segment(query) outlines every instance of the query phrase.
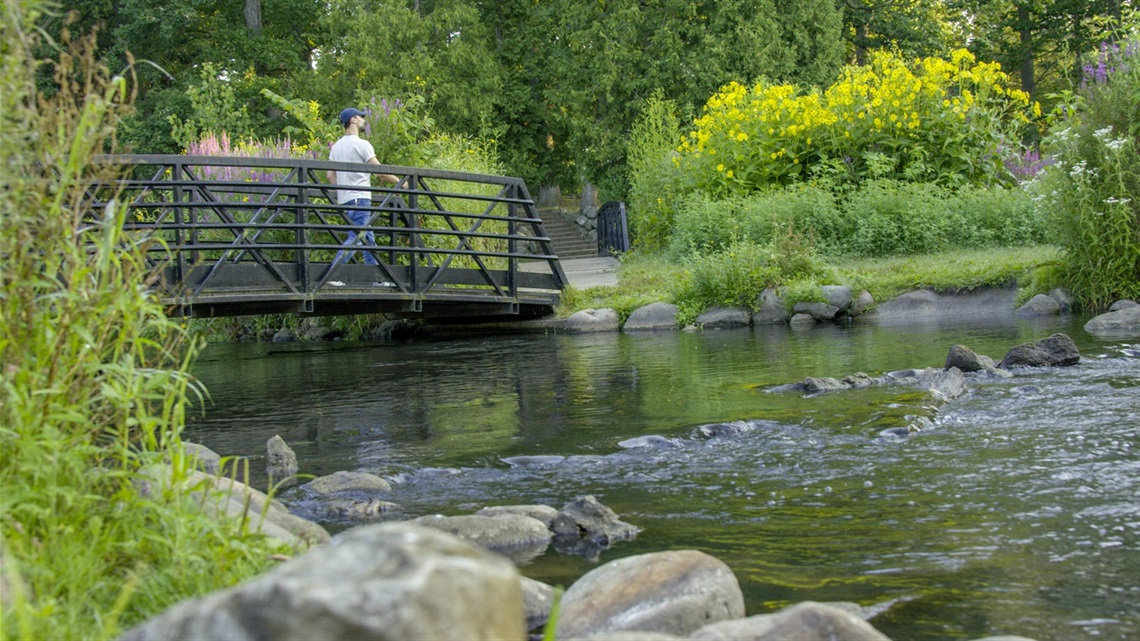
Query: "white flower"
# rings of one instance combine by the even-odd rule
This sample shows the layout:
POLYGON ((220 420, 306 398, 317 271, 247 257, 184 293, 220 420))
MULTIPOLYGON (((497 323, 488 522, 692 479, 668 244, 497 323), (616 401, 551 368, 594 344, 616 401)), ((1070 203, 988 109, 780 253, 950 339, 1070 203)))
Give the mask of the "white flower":
POLYGON ((1113 151, 1118 151, 1127 143, 1127 139, 1123 138, 1107 141, 1104 146, 1113 151))
POLYGON ((1132 200, 1128 198, 1117 198, 1114 196, 1102 201, 1106 204, 1120 204, 1125 205, 1132 200))
POLYGON ((1104 141, 1110 136, 1114 128, 1110 125, 1104 128, 1094 131, 1093 136, 1099 140, 1104 141))

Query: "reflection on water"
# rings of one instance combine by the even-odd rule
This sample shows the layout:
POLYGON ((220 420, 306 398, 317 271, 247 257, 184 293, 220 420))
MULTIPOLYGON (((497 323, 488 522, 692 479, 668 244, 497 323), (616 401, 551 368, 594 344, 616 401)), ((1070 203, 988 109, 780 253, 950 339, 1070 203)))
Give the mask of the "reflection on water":
MULTIPOLYGON (((267 438, 279 433, 297 452, 303 473, 321 475, 340 470, 370 470, 396 482, 388 499, 404 507, 391 518, 467 513, 489 504, 542 503, 559 507, 580 494, 592 494, 645 532, 602 554, 601 562, 627 555, 677 548, 699 548, 730 564, 744 588, 750 615, 802 600, 875 602, 901 600, 872 623, 895 639, 947 639, 1014 633, 1038 639, 1136 639, 1140 632, 1140 365, 1134 346, 1088 337, 1075 320, 977 325, 818 326, 799 332, 783 327, 718 332, 486 337, 393 345, 347 343, 295 346, 237 344, 210 346, 195 370, 211 392, 211 404, 191 421, 188 436, 226 455, 249 455, 260 468, 267 438), (804 378, 941 365, 955 342, 998 359, 1015 344, 1045 337, 1058 330, 1073 336, 1084 356, 1076 367, 1020 372, 1014 379, 972 378, 969 395, 941 406, 907 388, 889 387, 805 397, 768 389, 804 378), (696 430, 704 424, 743 421, 753 429, 712 439, 696 430), (623 448, 619 443, 646 434, 672 440, 663 447, 623 448), (907 439, 878 437, 881 430, 906 425, 922 429, 907 439), (510 466, 504 457, 553 455, 540 466, 510 466)), ((551 553, 522 568, 525 575, 565 586, 594 565, 583 559, 551 553)))

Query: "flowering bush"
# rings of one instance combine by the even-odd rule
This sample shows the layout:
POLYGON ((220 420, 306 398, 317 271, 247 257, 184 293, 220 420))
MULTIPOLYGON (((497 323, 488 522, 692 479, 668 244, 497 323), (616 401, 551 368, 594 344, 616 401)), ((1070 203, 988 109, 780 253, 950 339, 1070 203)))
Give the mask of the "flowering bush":
POLYGON ((1054 241, 1065 251, 1056 274, 1059 283, 1069 288, 1078 304, 1091 309, 1101 309, 1121 298, 1140 299, 1140 39, 1135 36, 1122 44, 1102 46, 1095 61, 1085 67, 1086 80, 1065 109, 1070 118, 1058 124, 1042 144, 1054 161, 1030 184, 1039 215, 1051 222, 1054 241))
POLYGON ((947 60, 926 57, 909 65, 890 52, 876 52, 867 67, 846 66, 839 79, 824 92, 801 93, 791 86, 759 82, 750 89, 733 81, 708 100, 700 117, 679 145, 677 163, 696 189, 716 194, 741 193, 813 179, 827 179, 840 184, 874 178, 890 178, 918 182, 988 184, 1004 173, 998 147, 1016 138, 1017 131, 1040 109, 1030 105, 1026 93, 1008 88, 1010 80, 997 63, 978 62, 967 50, 958 50, 947 60))

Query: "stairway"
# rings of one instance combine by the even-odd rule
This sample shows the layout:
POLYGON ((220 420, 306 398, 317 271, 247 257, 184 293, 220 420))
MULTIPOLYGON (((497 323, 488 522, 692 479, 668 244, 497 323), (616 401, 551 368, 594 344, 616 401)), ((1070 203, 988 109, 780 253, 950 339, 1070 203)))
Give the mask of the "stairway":
POLYGON ((582 258, 594 258, 598 256, 597 243, 591 240, 582 229, 564 214, 564 210, 557 208, 539 210, 539 214, 543 222, 543 228, 547 236, 551 239, 554 251, 560 260, 566 260, 582 258))

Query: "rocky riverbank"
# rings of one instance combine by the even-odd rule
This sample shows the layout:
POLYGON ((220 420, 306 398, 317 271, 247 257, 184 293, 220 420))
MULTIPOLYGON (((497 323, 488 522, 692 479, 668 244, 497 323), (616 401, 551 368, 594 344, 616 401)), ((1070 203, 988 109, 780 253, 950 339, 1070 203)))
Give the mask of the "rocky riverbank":
MULTIPOLYGON (((251 528, 290 544, 297 554, 273 571, 234 588, 182 604, 124 634, 123 639, 207 638, 244 639, 408 639, 412 638, 525 639, 553 625, 559 639, 887 639, 870 621, 898 601, 870 604, 806 602, 772 613, 746 617, 747 605, 731 566, 699 550, 669 550, 622 558, 598 566, 575 581, 560 597, 554 587, 521 576, 517 566, 549 551, 598 559, 601 551, 636 537, 642 531, 590 496, 582 496, 559 508, 543 505, 488 506, 471 515, 400 515, 401 522, 376 523, 398 514, 388 479, 363 471, 341 471, 292 488, 280 501, 224 477, 221 458, 203 447, 190 446, 203 471, 183 481, 199 492, 203 507, 216 513, 244 515, 251 528), (314 520, 355 524, 334 538, 314 520)), ((898 371, 875 377, 856 372, 842 379, 810 378, 773 387, 766 392, 814 395, 886 385, 910 385, 936 403, 946 403, 967 393, 974 378, 1008 377, 1019 367, 1055 367, 1079 363, 1080 355, 1068 336, 1060 334, 1012 348, 997 362, 962 345, 952 347, 942 367, 898 371)), ((688 440, 645 435, 620 442, 621 448, 679 448, 713 438, 736 438, 763 426, 742 421, 699 426, 688 440)), ((297 459, 282 440, 274 436, 267 445, 270 478, 283 479, 297 472, 297 459)), ((560 465, 566 459, 556 456, 520 456, 502 460, 512 467, 560 465)), ((170 473, 151 469, 143 483, 148 492, 169 482, 170 473)), ((910 431, 887 431, 876 438, 906 438, 910 431)))

